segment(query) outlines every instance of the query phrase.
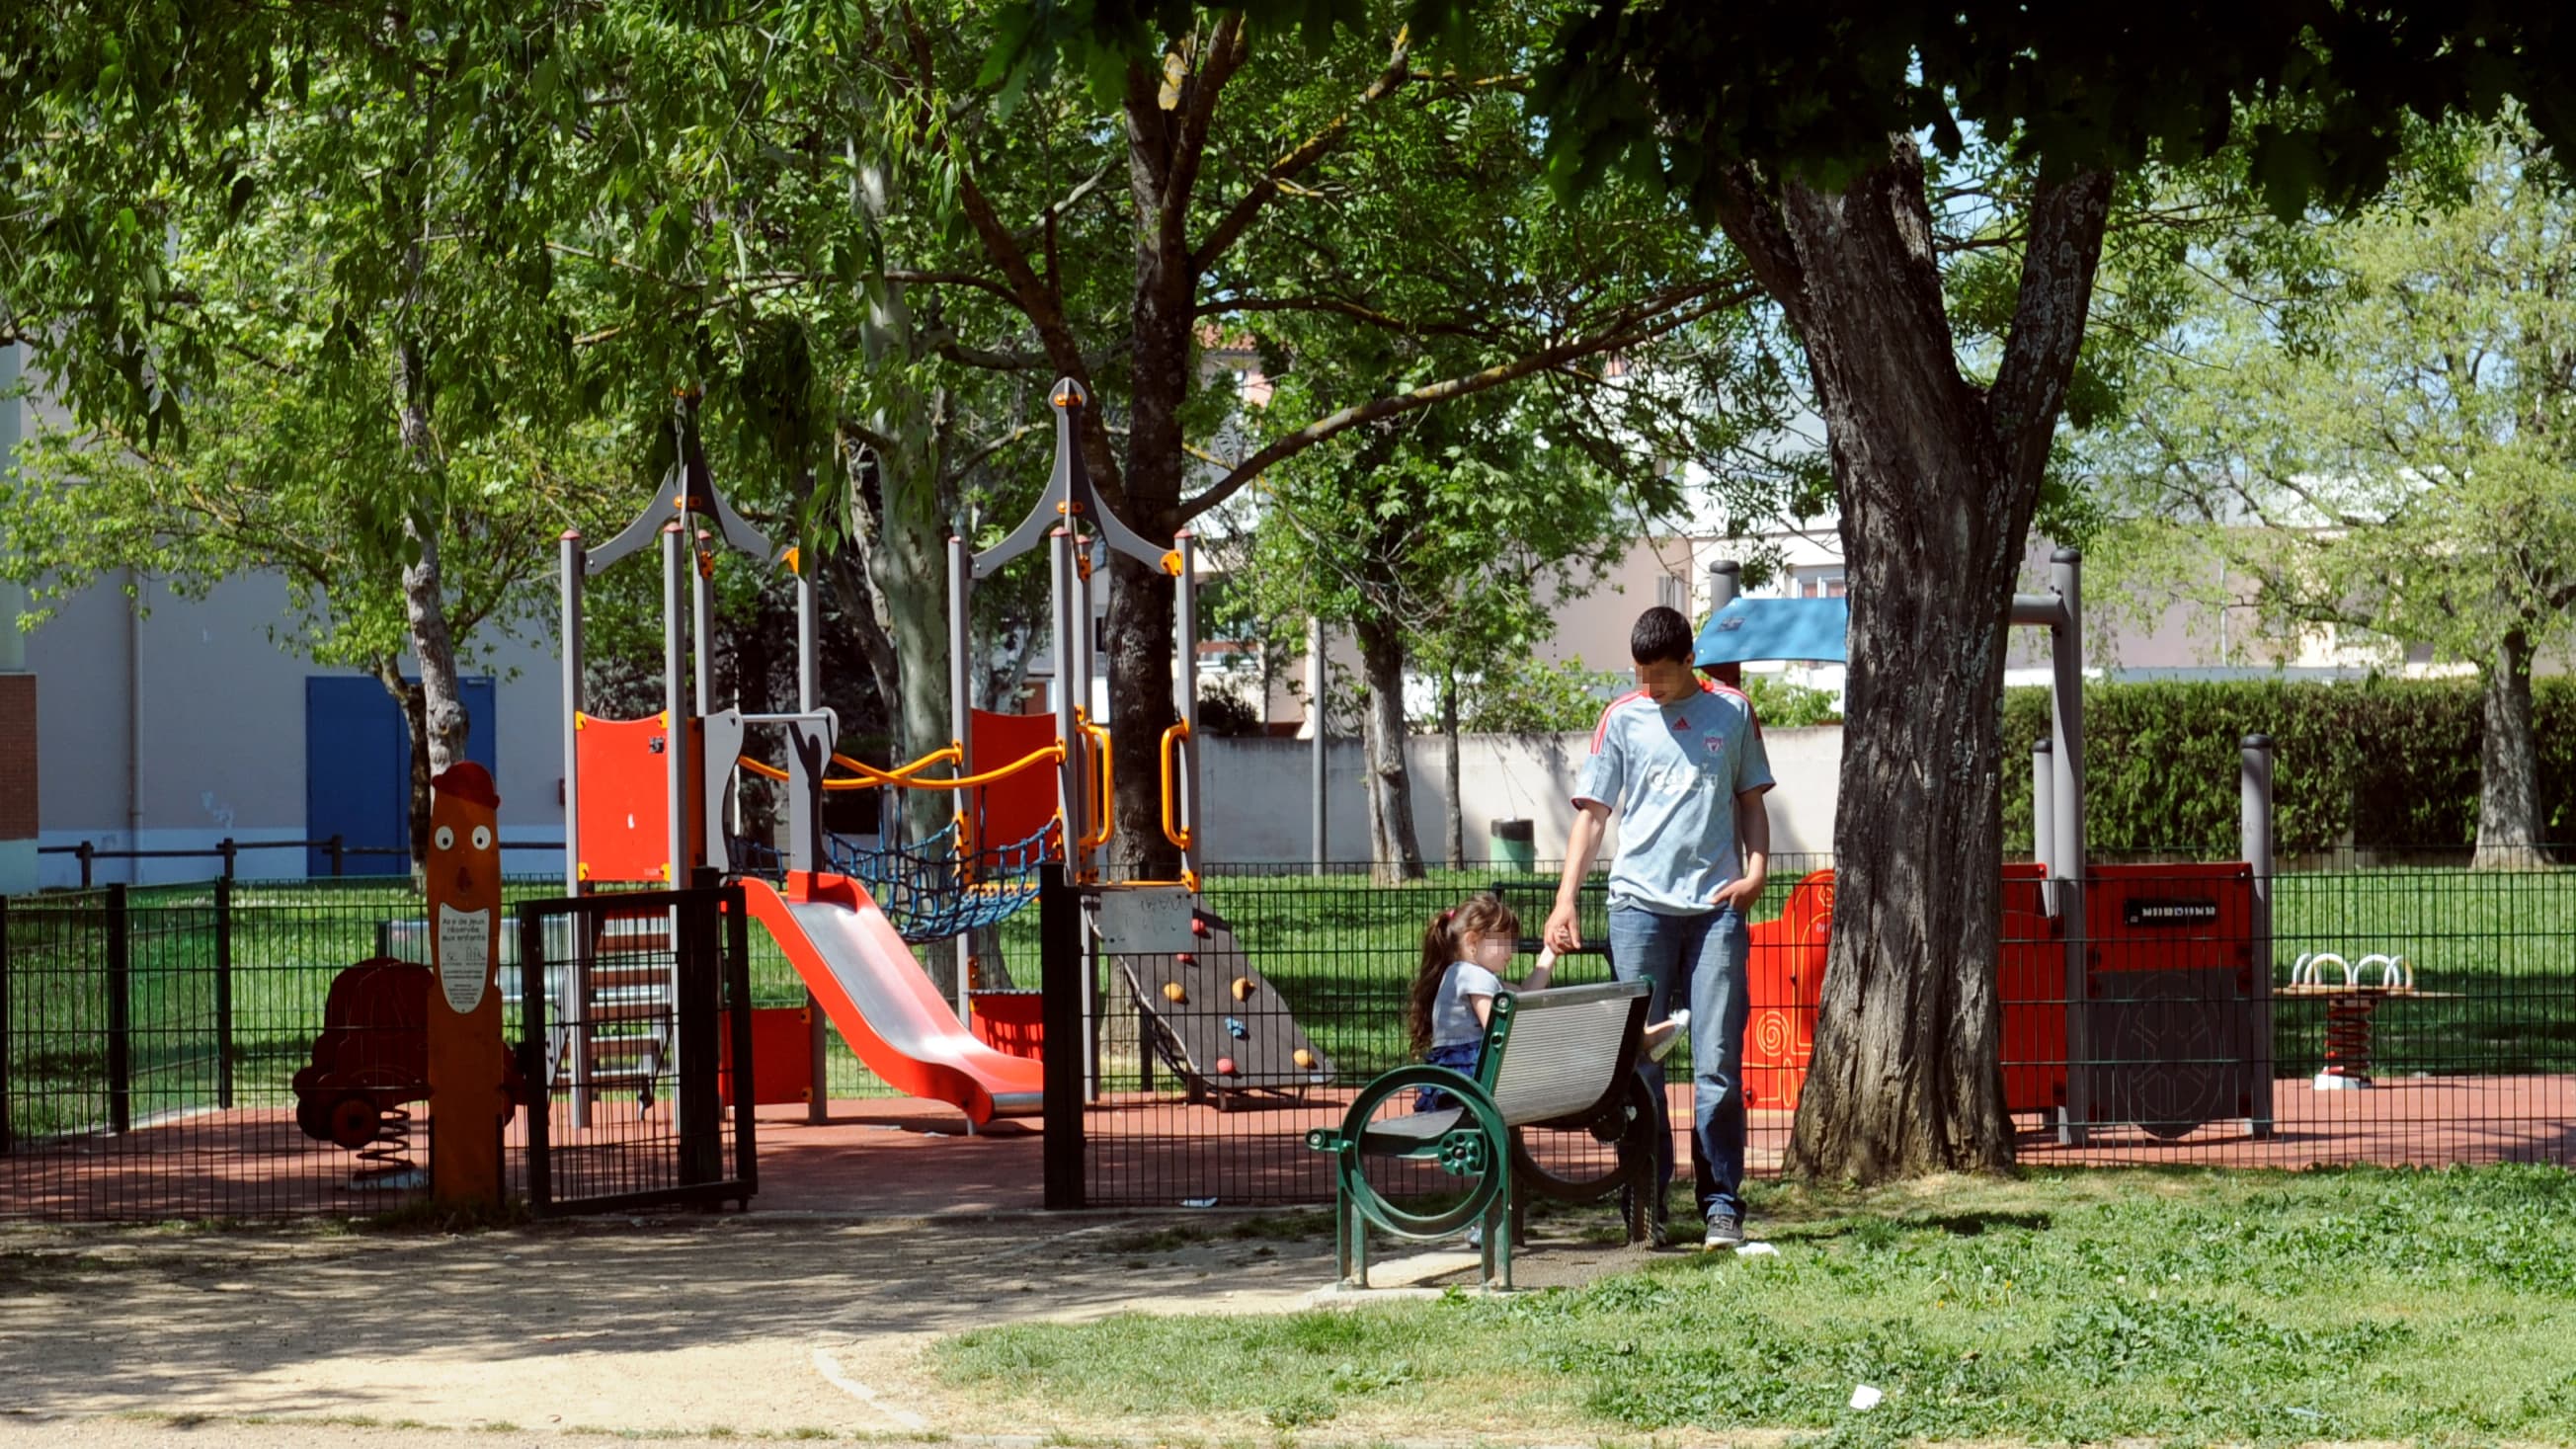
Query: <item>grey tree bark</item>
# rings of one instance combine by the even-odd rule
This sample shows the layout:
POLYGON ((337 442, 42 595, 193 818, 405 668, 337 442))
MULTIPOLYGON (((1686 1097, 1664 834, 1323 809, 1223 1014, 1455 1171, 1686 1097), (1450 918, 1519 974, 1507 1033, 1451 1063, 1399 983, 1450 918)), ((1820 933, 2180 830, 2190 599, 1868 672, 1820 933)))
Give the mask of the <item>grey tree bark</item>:
POLYGON ((2531 672, 2534 650, 2525 629, 2507 630, 2493 657, 2481 668, 2482 722, 2479 815, 2472 869, 2530 868, 2541 863, 2537 847, 2541 844, 2537 751, 2534 730, 2531 672))
POLYGON ((1446 865, 1453 870, 1465 868, 1465 860, 1458 680, 1455 666, 1443 669, 1441 700, 1444 782, 1446 794, 1444 857, 1446 865))
POLYGON ((1994 384, 1982 389, 1962 376, 1947 316, 1919 154, 1911 137, 1894 136, 1887 161, 1835 193, 1773 182, 1740 165, 1726 174, 1719 219, 1804 341, 1836 476, 1851 594, 1850 665, 1836 850, 1835 922, 1815 1047, 1788 1153, 1788 1169, 1809 1178, 1870 1181, 1931 1171, 2003 1169, 2014 1157, 2000 1071, 2001 1018, 1995 983, 1999 928, 2000 709, 2006 618, 2056 419, 2082 337, 2111 184, 2100 172, 2042 176, 2028 208, 2028 240, 2012 328, 1994 384))
POLYGON ((1382 882, 1420 879, 1426 872, 1415 824, 1410 779, 1404 756, 1406 734, 1403 704, 1404 643, 1400 629, 1390 621, 1365 616, 1353 625, 1367 690, 1364 735, 1374 877, 1382 882))
POLYGON ((403 536, 415 553, 400 573, 408 634, 420 671, 420 712, 414 726, 425 738, 425 750, 415 750, 414 814, 411 823, 413 860, 426 861, 429 828, 428 779, 464 758, 469 725, 462 699, 439 562, 439 535, 435 526, 423 526, 427 502, 437 496, 440 466, 429 421, 420 341, 406 335, 394 347, 392 384, 399 411, 399 431, 404 459, 415 476, 403 512, 403 536))

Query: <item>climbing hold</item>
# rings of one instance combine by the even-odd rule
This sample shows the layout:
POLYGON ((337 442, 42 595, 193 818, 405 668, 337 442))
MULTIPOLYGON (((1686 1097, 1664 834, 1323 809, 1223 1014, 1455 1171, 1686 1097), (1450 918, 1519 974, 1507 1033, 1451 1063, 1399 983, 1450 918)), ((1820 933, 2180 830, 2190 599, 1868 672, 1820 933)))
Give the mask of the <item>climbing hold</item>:
POLYGON ((1234 998, 1240 1002, 1248 1000, 1254 989, 1254 984, 1249 977, 1238 977, 1233 982, 1231 987, 1234 998))
POLYGON ((1191 930, 1194 935, 1205 936, 1209 934, 1210 928, 1208 921, 1204 917, 1193 915, 1191 922, 1191 930))
POLYGON ((1248 1038, 1248 1030, 1239 1019, 1230 1016, 1224 1019, 1224 1028, 1231 1037, 1239 1040, 1248 1038))
POLYGON ((1231 1056, 1219 1058, 1215 1064, 1217 1073, 1223 1076, 1235 1075, 1238 1070, 1237 1064, 1231 1056))
POLYGON ((1177 952, 1174 957, 1176 962, 1183 965, 1193 964, 1195 960, 1194 954, 1187 952, 1177 952))
POLYGON ((1314 1053, 1309 1049, 1301 1047, 1295 1050, 1292 1056, 1293 1063, 1300 1069, 1311 1069, 1315 1066, 1316 1060, 1314 1053))
POLYGON ((1186 988, 1180 982, 1174 981, 1163 984, 1162 992, 1167 1000, 1176 1004, 1185 1002, 1187 998, 1186 988))

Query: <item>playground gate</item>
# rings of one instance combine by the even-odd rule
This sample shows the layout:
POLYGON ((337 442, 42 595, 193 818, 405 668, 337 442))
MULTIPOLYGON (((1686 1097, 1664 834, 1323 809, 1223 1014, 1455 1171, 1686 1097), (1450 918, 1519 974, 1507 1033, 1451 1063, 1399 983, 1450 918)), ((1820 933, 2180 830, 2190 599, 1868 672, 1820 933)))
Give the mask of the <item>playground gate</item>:
POLYGON ((756 1142, 749 1094, 731 1091, 730 1064, 751 1061, 751 1002, 744 894, 736 887, 592 895, 523 903, 518 907, 520 998, 526 1005, 518 1051, 533 1096, 527 1112, 526 1186, 531 1209, 542 1215, 748 1200, 757 1188, 756 1142))

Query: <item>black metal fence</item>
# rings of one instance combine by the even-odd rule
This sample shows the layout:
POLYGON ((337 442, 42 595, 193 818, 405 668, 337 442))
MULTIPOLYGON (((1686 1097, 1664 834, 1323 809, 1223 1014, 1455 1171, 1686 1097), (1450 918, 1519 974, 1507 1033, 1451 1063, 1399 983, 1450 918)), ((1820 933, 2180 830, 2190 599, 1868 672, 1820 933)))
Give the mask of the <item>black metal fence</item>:
MULTIPOLYGON (((2475 870, 2455 854, 2301 860, 2266 880, 2156 864, 2103 866, 2072 914, 2021 867, 2005 867, 2003 935, 1995 964, 2005 1096, 2023 1162, 2274 1164, 2576 1161, 2576 870, 2475 870)), ((400 879, 99 888, 0 901, 0 1216, 87 1219, 359 1213, 402 1205, 416 1192, 426 1133, 350 1148, 300 1128, 293 1079, 313 1058, 334 977, 374 955, 427 960, 419 897, 400 879)), ((1483 868, 1391 883, 1351 865, 1330 870, 1211 868, 1204 899, 1261 985, 1228 1013, 1246 1029, 1304 1042, 1315 1063, 1300 1081, 1233 1081, 1176 1051, 1120 962, 1099 959, 1046 1042, 1079 1041, 1082 1198, 1103 1206, 1316 1202, 1331 1192, 1326 1163, 1303 1145, 1370 1076, 1411 1058, 1403 1016, 1425 922, 1472 892, 1500 885, 1534 938, 1554 885, 1550 870, 1503 877, 1483 868)), ((1815 1051, 1830 902, 1821 859, 1777 858, 1755 917, 1745 1071, 1752 1171, 1778 1171, 1815 1051)), ((1028 910, 994 931, 979 970, 1037 984, 1039 920, 1028 910)), ((743 990, 755 1005, 801 1004, 802 984, 774 947, 754 933, 743 990)), ((830 1048, 830 1098, 887 1094, 844 1047, 830 1048)), ((503 936, 508 1032, 522 1039, 521 926, 503 936)), ((1689 1121, 1688 1047, 1668 1064, 1677 1121, 1689 1121)), ((1607 960, 1585 954, 1559 968, 1563 984, 1607 978, 1607 960)), ((512 883, 508 908, 562 893, 552 879, 512 883)), ((1582 930, 1589 943, 1605 934, 1596 893, 1582 930)), ((1577 1157, 1600 1149, 1581 1140, 1542 1146, 1577 1157)), ((526 1117, 509 1160, 524 1174, 526 1117)))
MULTIPOLYGON (((2354 854, 2315 859, 2259 880, 2248 868, 2153 862, 2098 866, 2084 894, 2043 888, 2035 866, 2007 866, 1998 957, 1987 976, 1998 999, 2005 1096, 2018 1156, 2027 1163, 2300 1166, 2323 1163, 2576 1162, 2576 871, 2544 867, 2472 871, 2464 853, 2413 853, 2407 865, 2354 854)), ((1238 1014, 1290 1017, 1330 1070, 1305 1087, 1229 1092, 1204 1062, 1187 1072, 1158 1048, 1149 1003, 1139 1001, 1115 962, 1096 963, 1092 1105, 1084 1117, 1083 1201, 1092 1206, 1314 1202, 1331 1195, 1328 1163, 1303 1145, 1309 1127, 1335 1125, 1354 1088, 1411 1057, 1405 1029, 1407 993, 1427 921, 1471 892, 1493 887, 1519 910, 1530 949, 1556 885, 1552 871, 1514 878, 1476 869, 1392 882, 1356 865, 1327 871, 1211 869, 1206 896, 1267 988, 1238 1014)), ((1779 857, 1753 919, 1744 1072, 1751 1172, 1779 1171, 1814 1055, 1833 897, 1827 857, 1779 857)), ((1687 1044, 1667 1064, 1673 1120, 1688 1133, 1693 1073, 1687 1044)), ((1587 953, 1559 966, 1559 985, 1607 978, 1607 958, 1587 953)), ((1605 939, 1605 910, 1596 878, 1581 930, 1588 945, 1605 939)), ((1606 1150, 1582 1140, 1539 1143, 1542 1152, 1583 1160, 1606 1150)), ((1866 1017, 1862 1031, 1896 1032, 1903 1022, 1866 1017)))

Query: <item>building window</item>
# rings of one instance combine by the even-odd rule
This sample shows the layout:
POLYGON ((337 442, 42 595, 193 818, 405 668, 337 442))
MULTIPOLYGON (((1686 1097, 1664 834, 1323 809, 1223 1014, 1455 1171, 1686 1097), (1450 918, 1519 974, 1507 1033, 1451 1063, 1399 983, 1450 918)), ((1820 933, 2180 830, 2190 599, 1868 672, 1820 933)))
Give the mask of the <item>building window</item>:
POLYGON ((1667 574, 1659 576, 1656 581, 1658 605, 1680 611, 1687 610, 1687 588, 1685 580, 1677 576, 1667 574))
POLYGON ((1822 572, 1800 575, 1796 582, 1796 597, 1807 598, 1836 599, 1846 597, 1846 582, 1843 574, 1839 570, 1828 573, 1822 572))

